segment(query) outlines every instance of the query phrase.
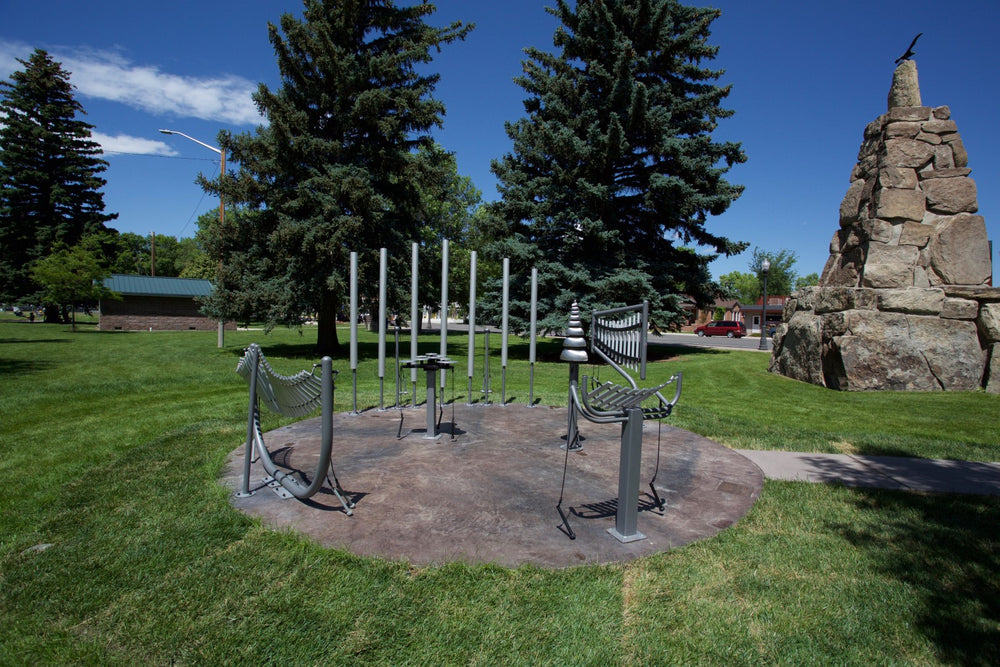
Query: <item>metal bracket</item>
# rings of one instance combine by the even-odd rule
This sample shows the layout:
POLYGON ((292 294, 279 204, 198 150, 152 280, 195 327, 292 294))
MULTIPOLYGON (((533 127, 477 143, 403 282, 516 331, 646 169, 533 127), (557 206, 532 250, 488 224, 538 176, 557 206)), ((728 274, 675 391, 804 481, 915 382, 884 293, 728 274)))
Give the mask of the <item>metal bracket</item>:
POLYGON ((283 499, 289 499, 294 497, 283 485, 272 477, 268 476, 262 479, 262 482, 274 492, 278 496, 283 499))

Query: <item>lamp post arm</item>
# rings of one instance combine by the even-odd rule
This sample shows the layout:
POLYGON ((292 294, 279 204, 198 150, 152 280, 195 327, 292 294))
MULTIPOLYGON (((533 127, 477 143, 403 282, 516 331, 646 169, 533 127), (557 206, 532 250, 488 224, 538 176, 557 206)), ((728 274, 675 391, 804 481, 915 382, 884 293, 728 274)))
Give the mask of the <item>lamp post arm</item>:
POLYGON ((164 134, 181 136, 202 146, 222 156, 222 150, 192 137, 184 133, 177 131, 164 129, 160 129, 159 132, 164 134))
MULTIPOLYGON (((179 131, 164 129, 159 129, 159 132, 164 134, 181 136, 214 152, 220 156, 220 179, 225 178, 226 160, 226 155, 224 150, 201 141, 179 131)), ((225 214, 224 197, 220 191, 219 202, 219 232, 220 235, 225 222, 225 214)), ((224 320, 220 320, 218 324, 218 348, 224 347, 224 320)), ((222 258, 220 254, 217 274, 217 278, 221 277, 222 269, 222 258)))

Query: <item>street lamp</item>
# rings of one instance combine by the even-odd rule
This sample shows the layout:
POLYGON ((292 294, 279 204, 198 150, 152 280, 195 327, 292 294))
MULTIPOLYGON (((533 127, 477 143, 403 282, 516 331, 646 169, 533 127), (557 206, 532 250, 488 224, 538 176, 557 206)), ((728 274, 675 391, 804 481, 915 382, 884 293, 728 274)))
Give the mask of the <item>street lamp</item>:
POLYGON ((761 264, 761 268, 763 275, 763 298, 762 303, 761 326, 759 350, 765 351, 768 349, 766 333, 766 318, 767 296, 767 277, 770 267, 770 263, 768 259, 764 258, 761 264))
MULTIPOLYGON (((220 177, 225 177, 225 164, 226 156, 225 151, 194 138, 182 132, 160 128, 159 132, 164 134, 181 136, 210 150, 216 153, 220 156, 220 177)), ((225 220, 224 207, 224 199, 220 189, 219 220, 219 234, 221 235, 225 220)), ((220 320, 218 324, 218 348, 224 347, 224 320, 220 320)), ((221 277, 222 260, 220 255, 217 279, 221 277)))

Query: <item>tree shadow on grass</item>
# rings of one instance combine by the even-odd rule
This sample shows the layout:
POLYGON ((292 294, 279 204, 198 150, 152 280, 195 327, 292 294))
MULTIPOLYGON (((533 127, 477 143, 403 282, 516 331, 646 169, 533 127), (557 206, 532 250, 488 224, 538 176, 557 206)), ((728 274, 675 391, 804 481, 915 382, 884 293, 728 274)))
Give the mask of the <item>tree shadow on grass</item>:
POLYGON ((945 663, 972 665, 1000 665, 1000 542, 997 538, 997 527, 1000 523, 1000 497, 932 495, 862 489, 856 492, 856 505, 873 520, 848 524, 834 522, 830 527, 866 553, 880 571, 906 584, 912 594, 918 596, 916 617, 899 620, 914 623, 936 647, 940 658, 945 663))
MULTIPOLYGON (((686 357, 727 354, 728 350, 685 346, 649 345, 646 357, 650 363, 682 359, 686 357)), ((284 358, 319 361, 315 343, 304 341, 300 343, 260 343, 265 355, 284 358)), ((545 339, 537 341, 536 358, 539 363, 566 363, 559 360, 563 349, 562 339, 545 339)), ((467 332, 450 333, 448 339, 449 357, 455 360, 464 358, 468 355, 467 332)), ((511 336, 508 343, 508 359, 525 362, 529 359, 530 345, 528 340, 511 336)), ((358 357, 360 361, 374 360, 379 357, 378 341, 358 341, 358 357)), ((439 340, 435 339, 418 341, 418 354, 439 353, 440 348, 439 340)), ((490 361, 498 363, 500 356, 500 336, 495 332, 490 339, 490 361)), ((332 357, 335 363, 348 361, 350 353, 349 343, 341 341, 340 349, 332 357)), ((400 339, 400 361, 408 360, 410 355, 410 342, 408 336, 400 339)), ((386 362, 395 361, 395 341, 390 336, 386 343, 386 362)), ((478 333, 476 354, 480 359, 483 354, 483 335, 478 333)), ((242 348, 230 350, 236 357, 244 353, 242 348)), ((596 362, 595 355, 591 355, 590 363, 596 362)))
POLYGON ((28 360, 12 360, 0 359, 0 377, 10 375, 39 373, 53 368, 56 364, 50 361, 42 359, 28 360))

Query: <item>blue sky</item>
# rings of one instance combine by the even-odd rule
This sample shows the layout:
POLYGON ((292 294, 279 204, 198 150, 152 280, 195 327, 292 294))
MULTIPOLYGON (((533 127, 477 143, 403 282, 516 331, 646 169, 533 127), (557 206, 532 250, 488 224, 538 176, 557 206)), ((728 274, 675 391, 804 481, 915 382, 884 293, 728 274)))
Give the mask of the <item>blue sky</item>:
MULTIPOLYGON (((742 142, 749 161, 732 169, 729 180, 747 186, 744 195, 723 215, 709 220, 710 231, 771 251, 787 249, 796 253, 798 273, 821 272, 865 125, 884 112, 895 59, 919 31, 925 33, 915 48, 924 105, 948 105, 965 143, 990 237, 1000 241, 1000 121, 1000 62, 995 43, 1000 21, 1000 3, 990 0, 838 0, 834 2, 760 0, 688 0, 723 9, 710 40, 721 48, 713 67, 726 70, 719 82, 734 85, 727 105, 736 115, 721 122, 716 138, 742 142)), ((174 129, 212 145, 219 130, 248 131, 259 121, 249 95, 260 81, 274 88, 280 84, 265 25, 285 12, 300 12, 299 0, 127 1, 121 0, 0 0, 0 77, 6 78, 35 47, 45 48, 70 71, 80 100, 110 163, 104 197, 109 211, 120 213, 114 224, 120 231, 192 236, 197 216, 218 206, 193 183, 197 173, 217 174, 218 156, 183 137, 161 135, 158 128, 174 129)), ((437 140, 457 155, 459 171, 472 179, 488 201, 497 197, 489 162, 511 149, 503 124, 523 116, 523 91, 513 84, 528 45, 550 50, 556 21, 543 10, 549 0, 439 0, 431 22, 440 25, 459 19, 478 24, 466 41, 443 48, 433 65, 443 76, 435 94, 449 109, 437 140)), ((713 275, 747 269, 749 252, 711 264, 713 275)))

